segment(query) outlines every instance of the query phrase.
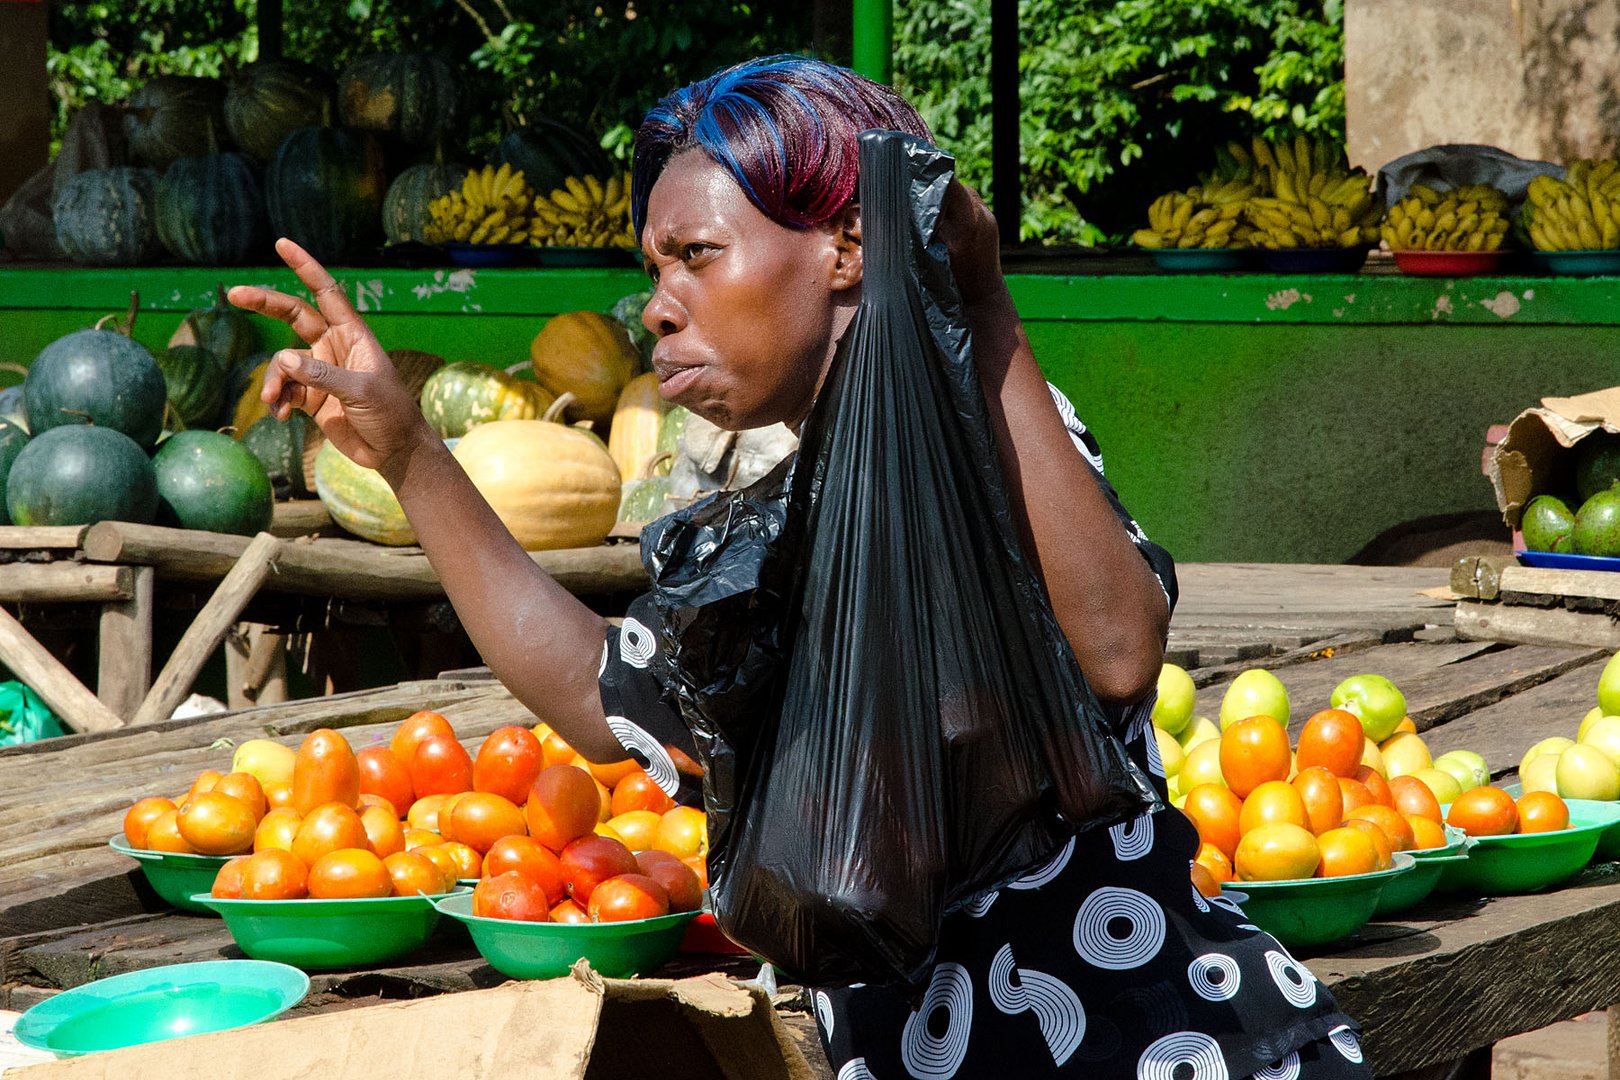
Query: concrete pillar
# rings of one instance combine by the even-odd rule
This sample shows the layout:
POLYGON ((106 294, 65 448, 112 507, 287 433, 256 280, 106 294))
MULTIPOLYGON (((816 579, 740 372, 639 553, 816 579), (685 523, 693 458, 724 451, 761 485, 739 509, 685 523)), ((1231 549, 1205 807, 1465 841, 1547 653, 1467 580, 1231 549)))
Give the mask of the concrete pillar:
POLYGON ((1574 158, 1615 155, 1620 146, 1620 0, 1345 0, 1345 61, 1348 150, 1351 162, 1373 170, 1408 152, 1443 143, 1480 143, 1496 146, 1522 157, 1563 162, 1574 158))
POLYGON ((47 8, 40 0, 0 0, 0 203, 10 196, 27 178, 47 163, 49 150, 49 96, 45 65, 46 52, 47 8))

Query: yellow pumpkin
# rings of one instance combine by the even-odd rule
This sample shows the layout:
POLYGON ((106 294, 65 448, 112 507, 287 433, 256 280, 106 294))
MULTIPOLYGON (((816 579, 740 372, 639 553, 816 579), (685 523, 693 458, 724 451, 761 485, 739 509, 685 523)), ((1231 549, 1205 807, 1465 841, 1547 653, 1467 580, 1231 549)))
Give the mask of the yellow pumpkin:
POLYGON ((556 397, 570 391, 576 397, 573 415, 598 423, 611 421, 621 391, 635 374, 640 355, 621 324, 595 311, 574 311, 553 316, 531 342, 531 361, 536 381, 556 397))
POLYGON ((395 546, 414 545, 417 538, 393 491, 378 472, 355 463, 329 442, 323 442, 315 456, 313 473, 317 494, 336 523, 347 531, 376 543, 395 546))
POLYGON ((585 431, 545 420, 497 420, 474 427, 457 444, 452 452, 474 484, 522 546, 529 551, 600 545, 614 526, 621 494, 619 470, 598 438, 585 431))
POLYGON ((647 373, 632 378, 620 394, 609 433, 608 450, 623 477, 629 480, 641 477, 647 461, 659 451, 660 432, 667 405, 658 390, 658 379, 655 373, 647 373))
POLYGON ((240 439, 255 422, 269 414, 269 405, 261 400, 260 396, 270 361, 266 359, 252 369, 247 385, 241 394, 235 406, 233 421, 235 437, 240 439))

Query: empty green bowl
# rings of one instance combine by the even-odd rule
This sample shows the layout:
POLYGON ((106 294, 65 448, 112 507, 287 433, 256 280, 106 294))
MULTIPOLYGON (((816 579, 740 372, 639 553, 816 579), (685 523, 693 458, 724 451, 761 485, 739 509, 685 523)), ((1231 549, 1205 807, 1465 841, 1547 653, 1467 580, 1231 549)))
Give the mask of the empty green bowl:
POLYGON ((577 961, 585 958, 596 972, 607 977, 625 977, 649 973, 676 955, 687 926, 699 913, 695 911, 642 920, 585 924, 538 923, 473 916, 471 893, 460 893, 433 901, 439 912, 465 923, 480 954, 499 972, 515 979, 543 979, 564 976, 577 961))
POLYGON ((227 900, 200 893, 192 899, 220 913, 237 944, 248 957, 291 964, 309 971, 353 967, 398 959, 423 946, 441 918, 430 897, 418 896, 347 899, 227 900))
POLYGON ((137 860, 146 879, 153 889, 164 901, 179 909, 204 915, 214 915, 213 911, 192 899, 195 894, 211 892, 218 870, 232 857, 173 853, 132 848, 122 834, 109 839, 109 846, 114 850, 137 860))
POLYGON ((1466 859, 1445 867, 1435 892, 1467 892, 1483 896, 1530 893, 1556 885, 1575 875, 1592 860, 1603 832, 1620 821, 1620 805, 1570 800, 1570 828, 1554 832, 1474 837, 1466 859))
POLYGON ((1395 853, 1393 868, 1364 874, 1267 882, 1229 882, 1230 890, 1248 895, 1240 904, 1251 921, 1289 947, 1317 946, 1339 940, 1362 927, 1373 915, 1380 896, 1388 883, 1413 870, 1417 862, 1405 853, 1395 853))
POLYGON ((311 985, 304 972, 284 964, 250 960, 220 960, 172 965, 130 972, 84 984, 55 995, 29 1008, 16 1021, 13 1034, 25 1045, 67 1057, 251 1025, 277 1016, 302 1000, 311 985))

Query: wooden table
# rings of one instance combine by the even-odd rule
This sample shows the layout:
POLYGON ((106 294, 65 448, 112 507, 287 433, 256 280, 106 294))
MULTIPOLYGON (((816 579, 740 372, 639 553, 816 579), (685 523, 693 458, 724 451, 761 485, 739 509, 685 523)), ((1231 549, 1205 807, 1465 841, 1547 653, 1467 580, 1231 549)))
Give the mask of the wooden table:
MULTIPOLYGON (((444 712, 470 747, 496 726, 535 719, 497 685, 473 672, 435 680, 104 734, 78 735, 0 753, 0 1008, 22 1008, 59 988, 132 968, 235 953, 220 922, 166 912, 146 891, 131 863, 105 847, 133 798, 181 791, 198 771, 226 760, 224 741, 267 735, 292 743, 316 726, 337 726, 359 747, 387 737, 402 717, 423 706, 444 712)), ((1433 751, 1468 747, 1484 754, 1498 777, 1510 777, 1523 750, 1545 735, 1570 734, 1594 698, 1597 673, 1608 653, 1595 648, 1466 641, 1455 636, 1445 570, 1294 566, 1196 565, 1181 568, 1183 597, 1174 622, 1170 653, 1193 671, 1201 713, 1215 716, 1226 681, 1247 666, 1271 667, 1291 690, 1294 732, 1341 678, 1367 670, 1398 681, 1433 751)), ((1298 954, 1365 1026, 1364 1050, 1381 1076, 1460 1058, 1497 1040, 1620 1002, 1620 864, 1602 864, 1555 892, 1535 896, 1430 902, 1395 921, 1373 923, 1330 950, 1298 954)), ((446 934, 410 965, 316 976, 305 1012, 489 985, 500 978, 461 942, 446 934)), ((782 1002, 789 1025, 803 1036, 812 1061, 822 1068, 809 1016, 791 993, 782 1002)), ((682 968, 714 966, 746 978, 757 970, 749 963, 685 957, 682 968)))

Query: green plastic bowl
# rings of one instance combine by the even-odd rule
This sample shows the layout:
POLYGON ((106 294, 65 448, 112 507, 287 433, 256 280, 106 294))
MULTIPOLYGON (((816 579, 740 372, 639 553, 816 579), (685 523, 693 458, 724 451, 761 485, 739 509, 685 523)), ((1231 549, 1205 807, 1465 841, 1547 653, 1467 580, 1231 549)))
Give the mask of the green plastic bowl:
POLYGON ((441 918, 432 897, 416 896, 349 899, 227 900, 200 893, 191 899, 218 911, 237 944, 248 957, 290 964, 311 971, 361 966, 397 959, 423 946, 441 918))
POLYGON ((1593 861, 1607 861, 1620 860, 1620 803, 1594 800, 1566 799, 1573 819, 1578 814, 1595 818, 1608 814, 1613 814, 1614 822, 1600 834, 1593 861))
POLYGON ((641 920, 594 924, 537 923, 472 916, 472 897, 469 892, 434 900, 436 909, 466 925, 480 954, 500 973, 516 979, 544 979, 565 976, 577 960, 586 959, 594 970, 605 977, 624 977, 649 973, 676 955, 687 926, 699 913, 694 911, 641 920))
POLYGON ((246 1026, 273 1018, 302 1000, 310 987, 309 977, 295 967, 255 960, 225 960, 179 964, 135 971, 87 983, 47 998, 25 1011, 14 1024, 14 1036, 25 1045, 66 1057, 246 1026))
POLYGON ((1160 269, 1175 272, 1209 272, 1243 270, 1258 267, 1260 260, 1258 252, 1251 249, 1239 248, 1218 249, 1152 249, 1150 253, 1155 264, 1160 269))
POLYGON ((1391 869, 1355 875, 1267 882, 1230 882, 1231 890, 1248 895, 1239 903, 1251 921, 1289 947, 1318 946, 1342 939, 1362 927, 1373 915, 1381 893, 1389 882, 1413 871, 1417 862, 1405 853, 1396 853, 1391 869))
POLYGON ((1465 853, 1474 841, 1464 831, 1454 826, 1442 825, 1447 841, 1443 847, 1435 848, 1410 850, 1406 852, 1419 862, 1431 859, 1444 859, 1456 855, 1465 853))
POLYGON ((1459 850, 1452 854, 1436 854, 1446 849, 1432 849, 1433 853, 1419 860, 1414 852, 1403 853, 1413 858, 1413 867, 1410 872, 1396 876, 1387 882, 1379 896, 1372 918, 1380 918, 1404 912, 1425 900, 1434 890, 1447 866, 1467 859, 1466 850, 1459 850))
POLYGON ((114 850, 137 860, 146 879, 156 893, 166 902, 179 909, 203 915, 217 914, 193 899, 195 894, 211 892, 218 870, 232 857, 173 853, 132 848, 121 834, 109 839, 109 846, 114 850))
POLYGON ((1562 831, 1473 838, 1466 860, 1445 867, 1435 892, 1466 892, 1484 896, 1520 894, 1539 891, 1561 883, 1577 873, 1592 860, 1603 832, 1620 821, 1620 805, 1570 800, 1571 826, 1562 831))

